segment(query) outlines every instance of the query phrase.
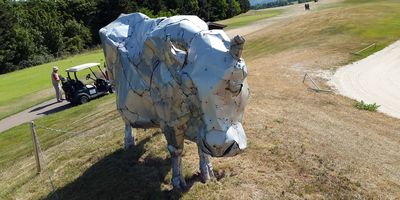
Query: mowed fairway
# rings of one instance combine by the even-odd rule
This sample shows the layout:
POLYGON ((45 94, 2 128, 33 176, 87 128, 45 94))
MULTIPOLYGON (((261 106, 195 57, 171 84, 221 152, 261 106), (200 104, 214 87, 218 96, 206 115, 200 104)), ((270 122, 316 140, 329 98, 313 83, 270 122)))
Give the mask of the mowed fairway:
MULTIPOLYGON (((400 38, 400 2, 395 0, 331 1, 326 0, 321 6, 311 3, 311 11, 276 21, 263 29, 247 35, 244 56, 249 72, 250 98, 243 124, 248 137, 248 150, 233 158, 213 158, 212 162, 221 179, 203 185, 194 175, 198 170, 197 149, 193 143, 187 142, 183 159, 184 173, 191 187, 186 193, 171 192, 169 159, 165 140, 159 129, 137 130, 137 147, 130 151, 123 151, 123 123, 115 109, 114 94, 51 116, 38 120, 37 124, 64 130, 75 133, 56 133, 38 127, 38 133, 43 145, 50 173, 57 188, 56 193, 62 199, 160 199, 171 198, 194 199, 395 199, 400 197, 400 121, 378 112, 361 111, 354 108, 354 101, 333 93, 315 93, 302 84, 303 73, 307 72, 326 88, 326 80, 317 76, 331 73, 342 65, 362 58, 384 47, 400 38), (349 54, 373 42, 377 42, 378 47, 359 56, 349 54)), ((35 175, 34 157, 31 152, 30 134, 28 124, 0 133, 0 199, 54 199, 46 173, 35 175)), ((304 5, 285 6, 283 15, 303 11, 304 5)))
POLYGON ((244 26, 258 21, 261 20, 267 19, 282 14, 283 10, 284 9, 266 9, 264 10, 251 10, 246 13, 239 15, 229 19, 218 21, 220 22, 217 22, 228 26, 225 28, 228 30, 244 26))
POLYGON ((54 93, 51 81, 50 75, 52 71, 52 67, 55 65, 59 66, 59 74, 65 77, 66 76, 65 69, 77 65, 89 62, 97 62, 102 63, 104 59, 102 50, 97 50, 90 52, 65 59, 18 71, 6 74, 0 75, 0 119, 30 107, 53 97, 54 93))

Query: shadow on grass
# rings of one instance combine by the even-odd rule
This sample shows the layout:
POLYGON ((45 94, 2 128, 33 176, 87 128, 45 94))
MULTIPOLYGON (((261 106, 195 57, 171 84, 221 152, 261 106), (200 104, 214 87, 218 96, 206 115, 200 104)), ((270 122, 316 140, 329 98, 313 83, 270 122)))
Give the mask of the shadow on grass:
MULTIPOLYGON (((164 181, 165 177, 170 170, 170 159, 165 159, 154 157, 148 157, 144 159, 138 159, 144 154, 144 145, 154 136, 161 133, 157 132, 151 136, 141 141, 133 148, 127 151, 121 149, 105 157, 93 165, 78 178, 64 187, 57 189, 55 193, 49 194, 45 199, 51 200, 60 199, 97 199, 180 199, 182 192, 166 189, 162 189, 161 184, 171 184, 164 181)), ((195 175, 187 181, 191 185, 198 180, 195 175)))

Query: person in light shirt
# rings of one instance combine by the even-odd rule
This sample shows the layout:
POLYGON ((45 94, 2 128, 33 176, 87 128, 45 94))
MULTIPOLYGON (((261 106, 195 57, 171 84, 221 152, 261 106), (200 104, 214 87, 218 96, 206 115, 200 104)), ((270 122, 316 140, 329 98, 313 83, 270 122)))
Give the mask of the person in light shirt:
POLYGON ((52 84, 54 88, 55 89, 57 102, 59 102, 63 101, 61 87, 60 82, 60 78, 58 74, 58 67, 56 66, 53 67, 53 72, 51 74, 52 84))

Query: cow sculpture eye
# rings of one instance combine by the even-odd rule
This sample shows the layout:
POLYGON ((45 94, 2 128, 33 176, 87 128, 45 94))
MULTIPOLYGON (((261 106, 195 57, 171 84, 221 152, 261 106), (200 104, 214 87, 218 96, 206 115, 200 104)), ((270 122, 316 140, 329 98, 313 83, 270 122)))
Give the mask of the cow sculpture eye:
POLYGON ((236 96, 241 92, 243 85, 241 82, 237 81, 229 81, 226 90, 230 91, 232 94, 232 96, 236 96))

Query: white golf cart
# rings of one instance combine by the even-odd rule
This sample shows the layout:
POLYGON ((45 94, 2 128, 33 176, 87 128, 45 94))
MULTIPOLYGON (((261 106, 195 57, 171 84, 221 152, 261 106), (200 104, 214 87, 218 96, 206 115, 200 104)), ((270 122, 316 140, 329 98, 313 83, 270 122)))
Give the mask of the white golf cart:
POLYGON ((106 81, 106 74, 102 71, 100 67, 100 63, 88 63, 80 65, 69 68, 66 70, 67 74, 67 79, 62 79, 62 87, 65 93, 66 100, 74 104, 82 104, 87 102, 94 98, 108 94, 113 92, 111 85, 107 79, 106 81), (86 81, 89 82, 93 81, 92 83, 88 83, 84 84, 84 82, 80 81, 77 76, 77 72, 83 71, 86 70, 90 70, 91 73, 86 74, 86 81), (100 72, 96 74, 93 70, 96 66, 100 72), (73 72, 73 77, 70 76, 73 72), (93 74, 94 78, 90 75, 93 74))

